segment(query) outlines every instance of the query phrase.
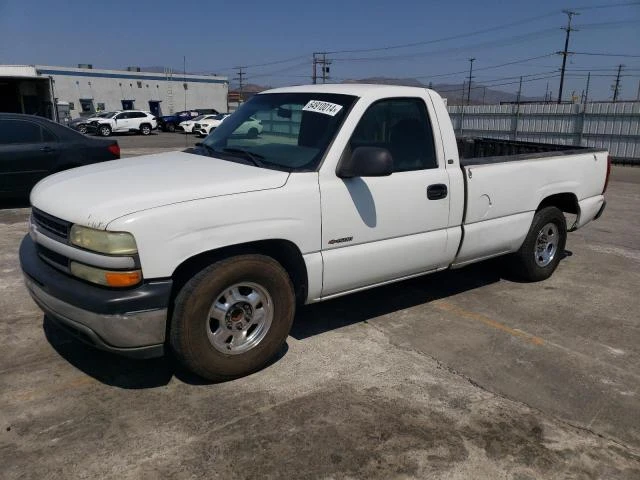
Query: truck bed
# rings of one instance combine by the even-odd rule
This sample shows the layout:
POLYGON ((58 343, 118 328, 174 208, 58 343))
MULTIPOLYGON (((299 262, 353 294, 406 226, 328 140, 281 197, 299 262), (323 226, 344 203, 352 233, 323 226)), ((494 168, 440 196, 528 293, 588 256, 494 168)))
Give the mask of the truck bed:
POLYGON ((461 166, 468 166, 524 160, 541 159, 554 156, 571 155, 581 153, 602 152, 607 150, 586 147, 518 141, 496 139, 480 137, 456 137, 461 166))
POLYGON ((607 155, 606 150, 569 146, 509 141, 474 137, 457 139, 465 186, 465 202, 463 218, 464 239, 454 265, 463 265, 481 258, 504 254, 518 249, 529 229, 535 212, 542 200, 558 193, 565 195, 565 201, 570 205, 579 204, 572 213, 579 214, 575 224, 576 228, 589 221, 595 216, 604 186, 607 168, 607 155))

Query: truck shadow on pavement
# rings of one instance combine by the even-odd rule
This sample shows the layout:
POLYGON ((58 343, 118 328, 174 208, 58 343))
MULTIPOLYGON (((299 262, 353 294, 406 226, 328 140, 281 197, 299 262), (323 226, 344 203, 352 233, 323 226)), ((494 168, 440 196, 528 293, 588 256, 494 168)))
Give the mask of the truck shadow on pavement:
MULTIPOLYGON (((369 290, 322 303, 299 308, 290 335, 298 341, 333 330, 359 323, 405 309, 421 305, 495 283, 502 280, 517 281, 505 274, 501 259, 494 259, 458 270, 451 270, 416 278, 369 290)), ((56 325, 45 316, 43 326, 47 340, 58 353, 73 366, 104 384, 126 389, 138 389, 155 388, 168 384, 173 377, 185 383, 193 385, 204 385, 213 383, 188 372, 169 354, 162 358, 139 360, 118 356, 86 345, 56 325)), ((288 348, 286 344, 276 357, 264 369, 271 367, 286 355, 288 348)), ((572 252, 566 251, 562 258, 570 257, 572 252)))

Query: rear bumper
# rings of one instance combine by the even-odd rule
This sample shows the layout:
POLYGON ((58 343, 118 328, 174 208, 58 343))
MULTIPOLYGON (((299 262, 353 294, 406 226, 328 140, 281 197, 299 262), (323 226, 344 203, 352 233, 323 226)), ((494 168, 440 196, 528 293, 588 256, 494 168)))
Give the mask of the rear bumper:
POLYGON ((572 231, 582 227, 591 221, 599 218, 602 214, 606 205, 603 195, 599 195, 591 197, 579 201, 579 214, 573 227, 572 231))
POLYGON ((606 200, 604 200, 598 212, 594 218, 594 220, 596 220, 600 218, 604 211, 606 207, 606 200))
POLYGON ((163 355, 164 347, 168 306, 171 289, 171 280, 147 282, 133 289, 121 290, 106 289, 80 281, 52 267, 41 259, 31 238, 28 236, 23 239, 20 249, 20 259, 25 278, 25 283, 33 299, 48 317, 81 340, 97 348, 119 354, 137 358, 149 358, 163 355))

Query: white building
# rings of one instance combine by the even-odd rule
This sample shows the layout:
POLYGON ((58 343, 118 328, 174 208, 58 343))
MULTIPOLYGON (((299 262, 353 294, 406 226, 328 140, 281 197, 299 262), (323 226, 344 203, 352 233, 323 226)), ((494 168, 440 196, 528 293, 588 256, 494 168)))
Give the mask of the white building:
POLYGON ((81 65, 76 68, 36 65, 32 66, 0 66, 0 112, 37 114, 62 121, 64 117, 86 116, 104 110, 140 109, 150 111, 156 115, 166 115, 186 109, 212 108, 222 112, 227 112, 228 78, 219 76, 179 74, 168 69, 163 73, 142 72, 133 67, 125 71, 93 69, 91 65, 81 65))

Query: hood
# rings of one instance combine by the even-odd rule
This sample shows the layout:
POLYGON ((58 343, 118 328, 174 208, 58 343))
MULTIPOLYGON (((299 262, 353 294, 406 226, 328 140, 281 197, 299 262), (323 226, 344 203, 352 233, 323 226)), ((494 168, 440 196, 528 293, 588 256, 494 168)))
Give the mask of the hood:
POLYGON ((59 218, 86 226, 103 229, 114 219, 134 212, 187 201, 282 187, 287 181, 289 173, 261 168, 210 157, 177 151, 112 161, 71 169, 48 177, 37 184, 31 192, 31 202, 34 207, 59 218))

